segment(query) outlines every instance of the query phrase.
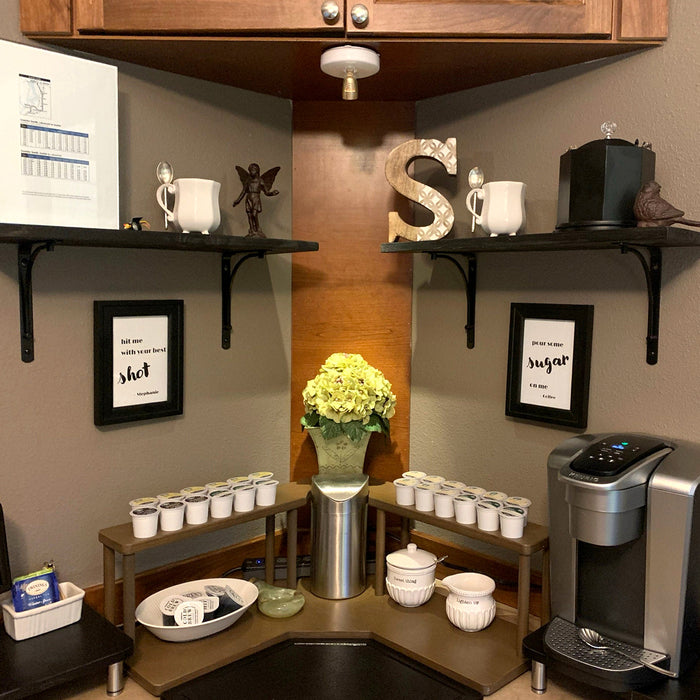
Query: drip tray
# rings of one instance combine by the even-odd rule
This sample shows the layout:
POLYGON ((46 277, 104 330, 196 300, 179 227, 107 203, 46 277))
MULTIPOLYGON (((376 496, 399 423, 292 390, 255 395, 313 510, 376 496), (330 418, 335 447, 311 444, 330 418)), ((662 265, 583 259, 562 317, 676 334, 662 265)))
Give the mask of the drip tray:
MULTIPOLYGON (((556 616, 548 625, 544 638, 544 651, 547 656, 564 664, 559 667, 563 672, 576 678, 615 692, 623 692, 631 688, 642 687, 659 680, 661 676, 653 671, 611 650, 595 650, 583 642, 578 636, 578 626, 556 616), (573 669, 570 673, 566 668, 573 669)), ((667 655, 606 638, 606 644, 624 651, 650 663, 657 664, 668 659, 667 655)))
POLYGON ((167 700, 227 700, 235 696, 316 700, 336 700, 341 697, 369 700, 385 700, 389 697, 406 698, 439 698, 443 700, 476 700, 482 698, 481 694, 373 640, 366 639, 326 640, 303 639, 285 641, 166 692, 161 696, 167 700))

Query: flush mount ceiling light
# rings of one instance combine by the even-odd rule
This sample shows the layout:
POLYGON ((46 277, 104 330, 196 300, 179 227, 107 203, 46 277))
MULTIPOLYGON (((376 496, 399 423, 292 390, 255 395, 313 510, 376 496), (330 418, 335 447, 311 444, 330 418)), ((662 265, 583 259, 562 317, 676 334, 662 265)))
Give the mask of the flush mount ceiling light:
POLYGON ((356 100, 358 96, 357 79, 372 76, 378 72, 380 67, 380 58, 377 52, 369 48, 349 45, 332 47, 323 52, 321 56, 320 67, 323 72, 334 77, 343 79, 342 96, 344 100, 356 100))

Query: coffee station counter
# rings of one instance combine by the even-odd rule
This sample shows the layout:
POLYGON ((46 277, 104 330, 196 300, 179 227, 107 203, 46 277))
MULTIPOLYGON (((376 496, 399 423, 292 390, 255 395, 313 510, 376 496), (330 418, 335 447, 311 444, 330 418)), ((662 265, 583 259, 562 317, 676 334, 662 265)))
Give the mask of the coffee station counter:
MULTIPOLYGON (((230 628, 206 638, 184 643, 163 642, 141 626, 133 628, 133 561, 135 552, 198 534, 206 529, 231 527, 241 522, 265 517, 268 545, 274 536, 274 514, 286 512, 291 561, 296 560, 296 516, 296 510, 305 503, 309 485, 293 483, 281 485, 275 505, 172 533, 161 533, 149 540, 134 540, 128 523, 100 531, 105 556, 105 590, 109 593, 107 611, 113 615, 115 606, 115 553, 121 554, 125 568, 125 620, 131 616, 128 632, 135 637, 135 653, 128 661, 129 675, 152 694, 159 695, 181 684, 288 640, 305 639, 356 639, 373 640, 483 695, 491 694, 526 671, 529 663, 521 655, 521 641, 527 626, 531 554, 547 550, 547 528, 528 523, 522 538, 512 540, 443 518, 397 505, 393 496, 393 485, 389 483, 370 486, 369 506, 377 509, 377 581, 369 578, 367 587, 359 596, 340 600, 328 600, 311 594, 309 578, 297 581, 292 570, 284 584, 301 592, 307 601, 299 614, 283 619, 266 617, 253 606, 230 628), (408 537, 408 519, 422 520, 461 534, 518 552, 520 558, 519 581, 519 613, 515 623, 499 615, 485 630, 466 632, 452 625, 446 614, 447 589, 439 582, 431 599, 417 608, 402 607, 384 593, 385 512, 402 516, 402 537, 408 537)), ((269 546, 268 562, 274 558, 269 546)))
POLYGON ((293 639, 372 639, 484 695, 491 694, 526 671, 530 665, 517 651, 515 645, 516 626, 498 616, 489 627, 478 632, 465 632, 450 624, 445 611, 446 589, 438 585, 431 599, 418 608, 404 608, 385 595, 375 595, 372 582, 361 595, 345 600, 328 600, 317 597, 310 592, 307 579, 301 579, 297 587, 306 600, 303 610, 289 618, 279 619, 266 617, 253 606, 229 629, 207 638, 185 643, 171 643, 160 640, 142 627, 136 629, 135 652, 128 662, 129 675, 149 692, 158 695, 187 681, 269 648, 282 641, 293 639))

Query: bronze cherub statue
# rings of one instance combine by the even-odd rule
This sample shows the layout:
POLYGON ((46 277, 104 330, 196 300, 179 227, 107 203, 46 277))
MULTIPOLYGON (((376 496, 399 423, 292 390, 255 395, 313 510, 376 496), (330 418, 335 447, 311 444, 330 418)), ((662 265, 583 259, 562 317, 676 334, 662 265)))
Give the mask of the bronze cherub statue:
POLYGON ((256 163, 251 163, 247 171, 237 164, 236 168, 242 183, 242 191, 233 203, 233 207, 237 206, 245 196, 245 206, 249 227, 248 236, 259 237, 266 237, 260 227, 259 218, 262 207, 260 194, 262 193, 268 196, 276 196, 280 191, 271 189, 280 166, 272 168, 260 175, 260 166, 256 163))
POLYGON ((660 196, 661 187, 656 181, 650 181, 643 185, 636 196, 633 207, 633 211, 639 227, 671 226, 675 223, 684 224, 690 226, 700 226, 700 222, 684 218, 684 212, 676 208, 660 196))

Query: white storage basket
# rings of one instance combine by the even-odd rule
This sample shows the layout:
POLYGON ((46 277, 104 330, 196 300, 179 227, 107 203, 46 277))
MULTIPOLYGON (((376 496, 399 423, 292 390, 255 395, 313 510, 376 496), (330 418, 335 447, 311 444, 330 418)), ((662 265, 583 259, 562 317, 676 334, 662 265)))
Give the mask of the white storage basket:
POLYGON ((69 582, 59 583, 62 598, 60 601, 22 612, 16 612, 10 593, 5 594, 0 600, 2 604, 4 626, 6 631, 14 640, 18 641, 40 635, 68 625, 80 620, 82 611, 82 602, 86 592, 69 582))

